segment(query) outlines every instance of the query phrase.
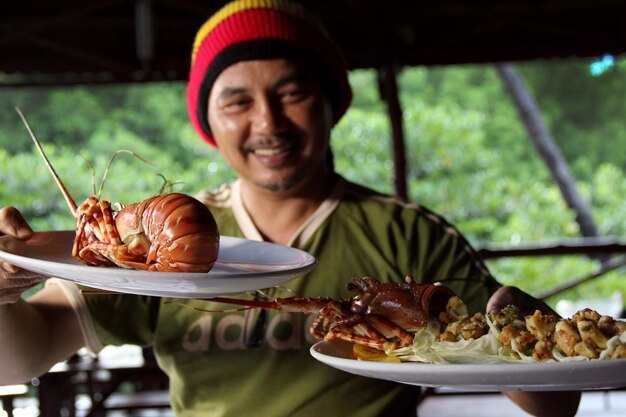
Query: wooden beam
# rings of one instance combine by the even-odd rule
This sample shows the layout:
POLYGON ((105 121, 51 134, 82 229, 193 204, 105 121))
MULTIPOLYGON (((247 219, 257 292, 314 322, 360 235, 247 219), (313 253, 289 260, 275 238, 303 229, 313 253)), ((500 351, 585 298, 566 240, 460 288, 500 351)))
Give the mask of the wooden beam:
POLYGON ((626 255, 622 255, 611 259, 605 262, 603 262, 596 272, 564 283, 537 295, 537 298, 544 300, 558 294, 582 284, 598 278, 606 273, 626 266, 626 255))
POLYGON ((576 220, 583 236, 588 237, 600 236, 591 213, 591 208, 578 189, 575 178, 571 172, 569 166, 558 145, 543 121, 539 107, 527 90, 522 79, 510 63, 502 63, 495 66, 514 103, 523 124, 539 155, 544 161, 569 208, 576 212, 576 220))
POLYGON ((396 76, 396 72, 392 64, 387 63, 382 67, 378 68, 379 91, 382 99, 386 102, 392 131, 392 147, 394 162, 394 182, 396 195, 403 200, 408 200, 406 172, 405 142, 403 125, 402 110, 399 98, 396 76))
POLYGON ((548 242, 538 242, 526 245, 504 246, 485 246, 477 250, 483 259, 494 259, 508 257, 525 257, 548 256, 583 255, 601 254, 622 253, 626 253, 626 240, 616 238, 602 237, 589 238, 571 239, 565 239, 548 242))

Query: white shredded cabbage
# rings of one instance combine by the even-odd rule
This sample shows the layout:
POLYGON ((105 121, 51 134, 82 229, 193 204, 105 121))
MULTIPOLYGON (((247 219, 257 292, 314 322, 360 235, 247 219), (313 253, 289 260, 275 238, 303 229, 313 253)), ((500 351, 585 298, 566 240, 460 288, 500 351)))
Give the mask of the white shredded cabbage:
POLYGON ((567 356, 565 355, 555 346, 552 351, 552 354, 554 358, 554 361, 558 362, 562 362, 579 361, 589 360, 590 359, 586 357, 581 355, 573 356, 567 356))
POLYGON ((626 338, 625 332, 620 335, 613 336, 613 337, 607 341, 607 348, 602 351, 599 356, 599 359, 610 359, 610 355, 612 355, 617 347, 624 344, 624 340, 621 339, 626 338))
POLYGON ((403 361, 422 362, 446 364, 446 363, 509 362, 513 362, 517 360, 507 355, 502 355, 501 345, 496 334, 491 331, 477 339, 462 340, 455 342, 449 342, 445 341, 439 342, 435 341, 435 335, 431 332, 425 329, 421 329, 416 332, 413 345, 412 346, 390 351, 386 353, 391 356, 396 356, 403 361))
POLYGON ((538 362, 531 355, 527 355, 523 352, 521 350, 519 345, 516 340, 511 340, 511 349, 521 358, 517 361, 521 361, 527 363, 538 362))
POLYGON ((489 315, 487 314, 485 317, 486 323, 488 324, 490 331, 489 329, 490 334, 492 332, 497 336, 495 337, 499 337, 500 333, 495 324, 491 319, 489 315))

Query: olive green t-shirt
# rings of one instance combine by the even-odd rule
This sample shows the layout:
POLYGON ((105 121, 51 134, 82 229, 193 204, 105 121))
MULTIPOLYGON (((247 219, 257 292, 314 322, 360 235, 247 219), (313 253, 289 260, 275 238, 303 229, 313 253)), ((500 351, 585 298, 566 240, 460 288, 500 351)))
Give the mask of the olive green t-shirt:
MULTIPOLYGON (((310 356, 309 347, 317 341, 307 332, 314 317, 296 313, 269 312, 259 347, 246 347, 260 311, 210 313, 184 307, 180 303, 202 309, 231 309, 227 305, 198 300, 157 298, 125 295, 90 296, 85 295, 100 340, 105 344, 136 344, 153 346, 159 364, 169 376, 172 406, 178 416, 265 416, 269 417, 378 416, 415 416, 419 391, 417 387, 351 375, 322 364, 310 356)), ((313 271, 287 283, 281 288, 266 291, 273 297, 288 297, 294 294, 313 297, 321 296, 339 298, 352 296, 345 288, 351 278, 370 275, 384 281, 401 281, 410 273, 419 282, 443 282, 463 298, 472 311, 483 311, 488 298, 498 285, 463 237, 440 217, 420 206, 407 204, 340 179, 332 194, 294 237, 292 245, 309 252, 319 260, 313 271)), ((236 182, 213 192, 204 192, 199 196, 211 209, 218 223, 221 235, 257 239, 261 237, 244 209, 236 182)))

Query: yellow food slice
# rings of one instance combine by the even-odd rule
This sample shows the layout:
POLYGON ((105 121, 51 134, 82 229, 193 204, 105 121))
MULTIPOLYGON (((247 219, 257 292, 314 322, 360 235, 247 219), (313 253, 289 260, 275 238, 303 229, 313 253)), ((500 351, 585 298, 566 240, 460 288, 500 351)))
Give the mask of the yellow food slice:
POLYGON ((401 361, 398 357, 390 356, 379 350, 361 345, 357 344, 353 344, 353 355, 356 359, 361 360, 373 361, 380 362, 385 362, 400 363, 401 361))

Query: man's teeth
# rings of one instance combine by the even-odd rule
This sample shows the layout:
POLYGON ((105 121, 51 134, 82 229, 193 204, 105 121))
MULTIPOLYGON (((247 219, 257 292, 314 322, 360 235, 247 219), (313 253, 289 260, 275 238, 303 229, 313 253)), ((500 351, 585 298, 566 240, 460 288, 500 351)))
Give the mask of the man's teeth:
POLYGON ((276 155, 286 150, 286 147, 281 147, 279 148, 268 148, 256 149, 255 148, 254 153, 261 156, 271 156, 276 155))

